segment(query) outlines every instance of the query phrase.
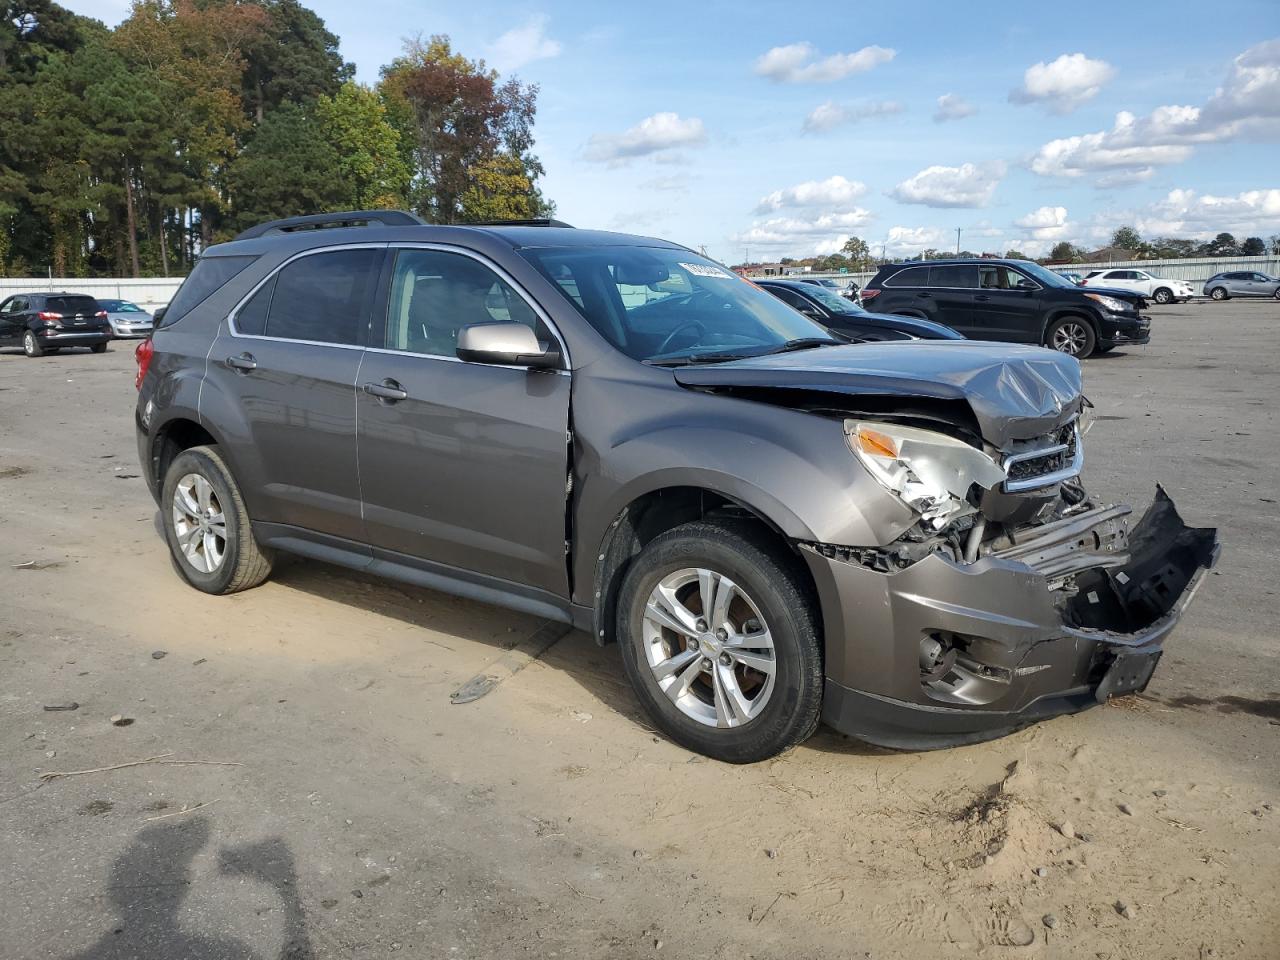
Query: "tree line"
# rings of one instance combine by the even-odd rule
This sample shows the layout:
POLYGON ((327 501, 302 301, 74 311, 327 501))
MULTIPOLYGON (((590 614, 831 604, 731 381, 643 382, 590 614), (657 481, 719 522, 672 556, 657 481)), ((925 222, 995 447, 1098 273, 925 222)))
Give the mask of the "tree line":
POLYGON ((532 149, 538 90, 454 51, 447 36, 409 40, 373 86, 359 85, 320 16, 295 0, 136 0, 128 19, 113 29, 46 0, 0 0, 6 11, 0 26, 0 275, 144 276, 185 274, 203 248, 263 220, 341 209, 401 208, 438 223, 549 216, 555 211, 538 186, 544 170, 532 149))

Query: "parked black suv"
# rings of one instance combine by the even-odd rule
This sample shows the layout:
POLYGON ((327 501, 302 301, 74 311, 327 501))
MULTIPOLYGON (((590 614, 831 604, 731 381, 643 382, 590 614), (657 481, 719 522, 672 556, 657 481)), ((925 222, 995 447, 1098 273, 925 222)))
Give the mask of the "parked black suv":
POLYGON ((969 339, 1008 341, 1044 345, 1079 358, 1124 344, 1143 344, 1150 341, 1150 323, 1140 312, 1145 302, 1141 294, 1125 290, 1077 286, 1056 273, 1029 261, 992 259, 957 259, 885 265, 861 292, 863 305, 878 312, 920 317, 952 327, 969 339))
POLYGON ((104 353, 113 334, 107 313, 92 296, 64 292, 19 294, 9 297, 0 304, 0 346, 21 346, 28 357, 39 357, 66 347, 87 347, 96 353, 104 353))
POLYGON ((1038 348, 947 339, 850 344, 717 263, 673 242, 562 226, 427 226, 406 213, 363 212, 269 223, 206 251, 138 353, 137 449, 178 573, 197 589, 222 595, 260 584, 281 550, 513 608, 587 630, 601 643, 618 642, 620 666, 655 725, 686 746, 732 762, 764 759, 803 740, 819 722, 881 744, 912 748, 984 739, 1145 686, 1192 588, 1218 552, 1215 531, 1186 527, 1163 492, 1126 541, 1126 507, 1093 503, 1080 482, 1088 414, 1077 360, 1038 348))

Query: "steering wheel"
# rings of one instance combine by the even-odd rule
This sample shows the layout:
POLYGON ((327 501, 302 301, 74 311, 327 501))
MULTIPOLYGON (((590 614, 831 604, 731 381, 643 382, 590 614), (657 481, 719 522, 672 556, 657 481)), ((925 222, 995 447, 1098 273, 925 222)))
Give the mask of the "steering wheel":
POLYGON ((696 329, 700 339, 707 331, 704 325, 696 320, 687 320, 674 328, 663 340, 655 351, 655 356, 661 356, 666 353, 668 348, 680 333, 688 329, 696 329))

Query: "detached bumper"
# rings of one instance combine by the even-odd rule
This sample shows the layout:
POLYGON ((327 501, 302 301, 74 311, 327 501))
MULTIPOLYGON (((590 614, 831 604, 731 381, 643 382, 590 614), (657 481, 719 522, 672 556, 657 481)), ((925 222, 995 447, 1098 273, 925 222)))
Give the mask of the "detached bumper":
POLYGON ((1079 711, 1120 693, 1144 689, 1157 666, 1165 641, 1193 596, 1203 573, 1216 563, 1219 547, 1216 530, 1186 527, 1162 488, 1125 542, 1121 508, 1100 509, 1042 528, 1018 545, 964 565, 935 554, 900 571, 883 573, 855 560, 833 559, 811 547, 802 548, 818 586, 827 638, 824 722, 838 730, 879 745, 905 749, 931 749, 998 737, 1045 718, 1079 711), (930 661, 923 653, 945 651, 930 661))

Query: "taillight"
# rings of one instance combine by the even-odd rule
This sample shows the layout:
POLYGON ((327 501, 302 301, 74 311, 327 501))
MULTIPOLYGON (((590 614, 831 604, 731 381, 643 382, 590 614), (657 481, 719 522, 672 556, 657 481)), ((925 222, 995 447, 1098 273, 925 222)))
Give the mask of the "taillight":
POLYGON ((876 288, 870 288, 864 287, 860 293, 861 298, 864 302, 875 298, 881 291, 876 288))
POLYGON ((95 318, 107 319, 108 315, 107 311, 101 310, 94 314, 95 318))
POLYGON ((145 377, 154 354, 154 349, 150 337, 140 342, 135 351, 135 360, 138 368, 135 380, 135 388, 139 389, 145 377))
POLYGON ((48 311, 38 312, 37 315, 38 319, 45 321, 60 321, 62 318, 62 314, 48 311))

